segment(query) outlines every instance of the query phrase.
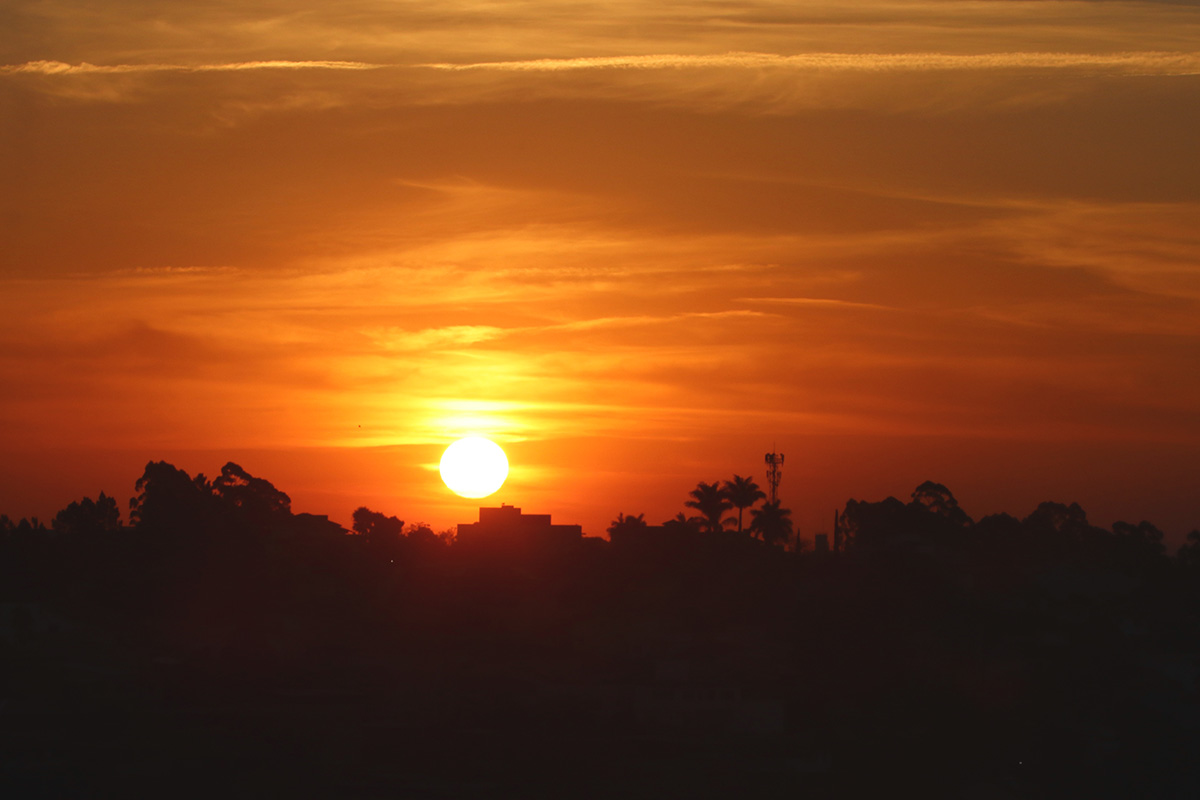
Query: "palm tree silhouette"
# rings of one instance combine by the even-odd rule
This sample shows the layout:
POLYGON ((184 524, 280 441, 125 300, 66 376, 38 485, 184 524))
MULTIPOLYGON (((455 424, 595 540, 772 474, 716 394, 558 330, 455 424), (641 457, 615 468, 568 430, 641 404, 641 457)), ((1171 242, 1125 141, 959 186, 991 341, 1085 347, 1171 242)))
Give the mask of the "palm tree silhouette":
POLYGON ((617 543, 629 541, 640 533, 644 533, 648 526, 644 519, 644 514, 630 515, 619 513, 617 519, 613 521, 607 529, 610 541, 617 543))
POLYGON ((689 517, 683 512, 678 512, 676 516, 666 521, 662 524, 662 529, 678 532, 693 534, 701 529, 702 519, 698 517, 689 517))
POLYGON ((764 503, 760 508, 752 510, 752 522, 749 530, 756 533, 765 543, 772 545, 779 541, 786 542, 791 536, 794 531, 789 509, 781 508, 779 500, 764 503))
POLYGON ((743 530, 743 513, 744 509, 754 505, 757 501, 765 499, 766 495, 750 477, 744 478, 735 474, 733 481, 724 481, 723 491, 732 506, 738 510, 737 529, 740 534, 743 530))
POLYGON ((706 530, 715 532, 723 529, 722 517, 724 513, 732 507, 730 502, 720 487, 719 482, 708 483, 700 482, 695 489, 689 493, 693 499, 685 502, 685 506, 697 509, 703 518, 706 530))

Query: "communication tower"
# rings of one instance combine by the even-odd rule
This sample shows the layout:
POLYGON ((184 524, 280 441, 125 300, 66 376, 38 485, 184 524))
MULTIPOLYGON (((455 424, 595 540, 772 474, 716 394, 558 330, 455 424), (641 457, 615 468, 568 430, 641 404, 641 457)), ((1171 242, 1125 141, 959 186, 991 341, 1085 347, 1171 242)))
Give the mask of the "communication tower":
POLYGON ((777 490, 781 476, 781 468, 784 461, 784 454, 771 452, 765 455, 765 462, 767 465, 767 476, 770 492, 770 502, 776 502, 777 496, 777 490))

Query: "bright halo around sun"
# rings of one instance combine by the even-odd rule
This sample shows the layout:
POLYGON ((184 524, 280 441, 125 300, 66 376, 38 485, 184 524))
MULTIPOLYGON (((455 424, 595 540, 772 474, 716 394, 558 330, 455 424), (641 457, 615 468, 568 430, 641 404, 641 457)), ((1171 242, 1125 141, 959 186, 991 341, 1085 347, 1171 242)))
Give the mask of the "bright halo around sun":
POLYGON ((440 463, 441 476, 447 487, 460 496, 470 498, 481 498, 492 494, 500 488, 507 478, 509 467, 507 458, 500 446, 488 439, 480 437, 467 437, 452 443, 443 453, 440 463))

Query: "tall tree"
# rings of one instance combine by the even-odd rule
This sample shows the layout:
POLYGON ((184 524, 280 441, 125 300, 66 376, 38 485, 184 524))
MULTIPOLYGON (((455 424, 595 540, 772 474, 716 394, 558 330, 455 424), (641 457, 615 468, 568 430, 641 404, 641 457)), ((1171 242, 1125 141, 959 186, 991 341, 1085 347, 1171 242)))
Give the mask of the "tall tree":
POLYGON ((755 533, 767 544, 773 545, 780 541, 786 543, 793 533, 793 525, 790 515, 790 509, 782 508, 779 500, 766 502, 760 507, 752 511, 752 519, 750 530, 755 533))
POLYGON ((700 482, 695 489, 689 493, 693 499, 685 502, 685 506, 696 509, 703 516, 705 528, 711 532, 723 530, 722 518, 725 512, 732 507, 730 502, 721 488, 718 482, 709 483, 700 482))
POLYGON ((143 530, 196 532, 205 529, 212 521, 214 498, 212 486, 202 473, 193 478, 186 472, 164 461, 147 463, 142 477, 137 480, 134 489, 140 493, 130 501, 130 517, 132 524, 143 530))
POLYGON ((220 476, 211 481, 214 494, 229 504, 238 508, 245 516, 258 519, 290 514, 290 499, 287 494, 277 489, 269 480, 251 475, 236 463, 228 462, 222 468, 220 476))
POLYGON ((766 498, 766 495, 753 480, 752 477, 743 477, 735 474, 733 481, 725 481, 723 488, 726 497, 732 505, 738 512, 737 529, 740 534, 743 530, 743 510, 766 498))
POLYGON ((942 484, 931 481, 925 481, 914 490, 911 495, 913 507, 922 507, 929 512, 946 520, 949 525, 960 528, 970 527, 973 523, 971 519, 959 506, 958 502, 950 490, 942 484))

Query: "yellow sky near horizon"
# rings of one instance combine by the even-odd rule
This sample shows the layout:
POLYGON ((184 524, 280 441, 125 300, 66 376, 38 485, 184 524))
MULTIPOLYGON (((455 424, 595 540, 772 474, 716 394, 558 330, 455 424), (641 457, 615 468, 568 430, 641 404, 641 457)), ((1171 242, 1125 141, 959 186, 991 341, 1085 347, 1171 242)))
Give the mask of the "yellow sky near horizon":
POLYGON ((49 0, 0 10, 0 297, 0 512, 45 515, 81 494, 128 493, 144 461, 178 453, 188 469, 214 474, 229 457, 292 494, 298 508, 345 520, 358 502, 440 527, 472 518, 436 480, 436 448, 463 433, 491 433, 517 456, 503 500, 599 531, 619 512, 671 517, 694 482, 761 472, 761 455, 774 444, 790 455, 784 496, 808 536, 848 497, 903 496, 925 477, 949 484, 971 513, 1027 513, 1040 499, 1079 500, 1098 522, 1145 516, 1179 535, 1200 523, 1195 452, 1200 442, 1200 6, 1194 3, 1055 2, 633 3, 186 2, 165 6, 49 0), (61 458, 98 486, 61 484, 61 458))

